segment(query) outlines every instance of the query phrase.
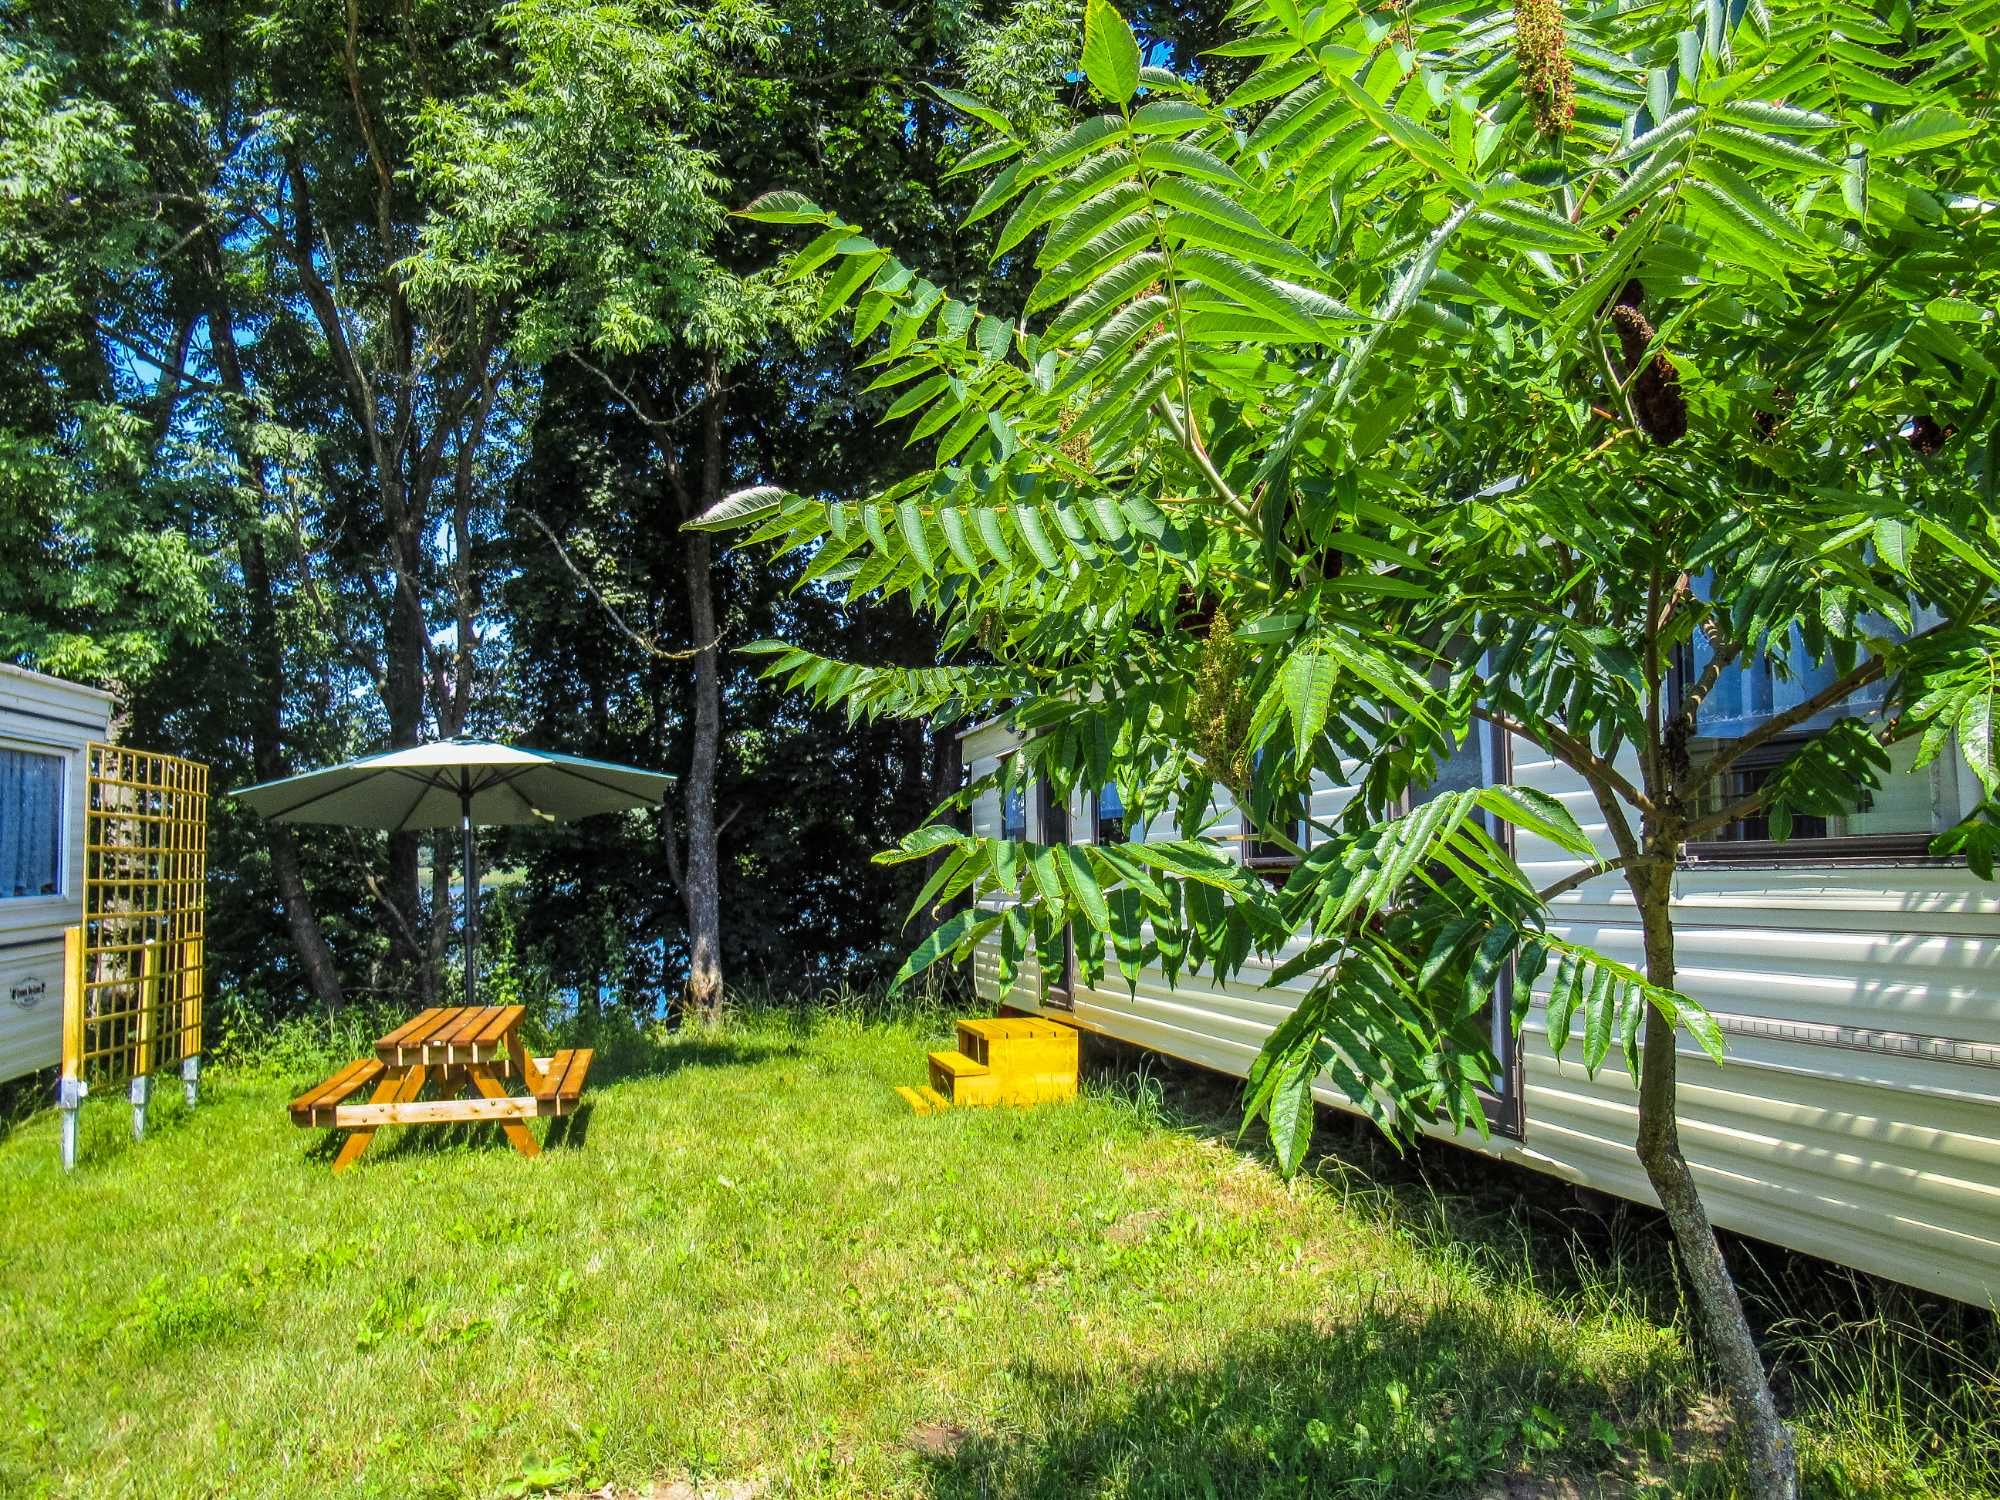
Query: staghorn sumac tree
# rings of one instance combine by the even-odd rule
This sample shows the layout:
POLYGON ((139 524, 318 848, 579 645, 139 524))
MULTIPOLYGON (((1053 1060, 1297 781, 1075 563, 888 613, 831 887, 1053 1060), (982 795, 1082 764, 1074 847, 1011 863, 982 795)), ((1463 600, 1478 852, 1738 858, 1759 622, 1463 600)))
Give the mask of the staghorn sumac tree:
POLYGON ((1669 1221, 1759 1495, 1797 1492, 1791 1444, 1675 1130, 1676 1028, 1721 1056, 1719 1028, 1677 985, 1671 878, 1689 843, 1750 825, 1769 836, 1857 810, 1893 767, 1960 758, 1973 793, 1933 845, 1989 876, 2000 840, 1993 724, 2000 659, 2000 543, 1994 493, 1995 45, 1971 6, 1669 5, 1566 14, 1557 2, 1366 9, 1251 0, 1223 54, 1254 66, 1225 98, 1155 65, 1114 10, 1089 0, 1081 62, 1104 110, 1034 140, 985 103, 955 99, 991 136, 961 164, 990 175, 972 217, 1004 214, 996 250, 1040 273, 1021 320, 987 316, 798 194, 772 193, 743 212, 815 231, 788 267, 868 352, 928 467, 875 495, 824 497, 765 486, 727 498, 702 523, 811 556, 807 574, 858 599, 902 596, 936 619, 965 664, 918 672, 875 669, 769 645, 771 673, 860 715, 1008 711, 1026 742, 998 777, 1040 772, 1059 790, 1112 783, 1139 817, 1172 816, 1177 838, 1097 847, 1014 845, 933 826, 886 858, 946 855, 922 900, 990 894, 924 940, 906 971, 997 941, 1004 971, 1032 959, 1054 974, 1068 925, 1085 972, 1233 973, 1260 954, 1273 983, 1312 983, 1253 1069, 1246 1100, 1288 1170, 1304 1155, 1320 1076, 1396 1135, 1430 1124, 1484 1130, 1478 1090, 1495 1065, 1479 1016, 1512 963, 1515 1025, 1539 982, 1556 1048, 1577 1032, 1590 1070, 1617 1052, 1638 1083, 1638 1155, 1669 1221), (1533 745, 1589 786, 1602 846, 1553 798, 1503 785, 1410 801, 1478 723, 1533 745), (1593 881, 1626 886, 1644 931, 1643 970, 1553 932, 1549 903, 1593 881), (1240 866, 1208 831, 1217 786, 1245 808, 1259 838, 1301 856, 1279 888, 1240 866), (1752 670, 1780 687, 1780 706, 1740 733, 1713 733, 1718 688, 1752 670), (1313 778, 1355 788, 1339 817, 1291 837, 1313 778), (1564 851, 1570 865, 1529 875, 1498 836, 1509 823, 1564 851))

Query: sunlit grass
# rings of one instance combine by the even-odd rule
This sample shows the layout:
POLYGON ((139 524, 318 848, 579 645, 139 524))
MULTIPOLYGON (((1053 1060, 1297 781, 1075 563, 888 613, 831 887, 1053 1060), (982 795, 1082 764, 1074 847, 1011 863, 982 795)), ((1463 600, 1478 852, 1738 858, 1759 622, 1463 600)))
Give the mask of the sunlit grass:
MULTIPOLYGON (((1072 1106, 913 1118, 890 1089, 917 1078, 942 1021, 820 1013, 807 1022, 754 1014, 721 1031, 609 1046, 580 1129, 535 1162, 518 1159, 493 1130, 387 1134, 354 1172, 331 1178, 325 1136, 293 1129, 283 1107, 296 1079, 239 1069, 211 1076, 197 1112, 156 1102, 152 1137, 133 1147, 121 1100, 91 1101, 83 1168, 69 1181, 57 1171, 53 1115, 36 1115, 0 1142, 1 1492, 26 1494, 455 1495, 711 1477, 801 1495, 1270 1495, 1491 1493, 1506 1473, 1615 1473, 1672 1492, 1728 1493, 1729 1468, 1687 1433, 1707 1400, 1680 1321, 1609 1262, 1538 1242, 1519 1219, 1469 1214, 1424 1191, 1379 1188, 1336 1159, 1289 1187, 1232 1142, 1207 1097, 1117 1076, 1072 1106)), ((1842 1446, 1870 1415, 1829 1406, 1808 1439, 1815 1465, 1867 1493, 1901 1493, 1842 1446)), ((1909 1481, 1946 1493, 1969 1469, 1909 1481)), ((319 1063, 295 1048, 290 1071, 319 1063)))

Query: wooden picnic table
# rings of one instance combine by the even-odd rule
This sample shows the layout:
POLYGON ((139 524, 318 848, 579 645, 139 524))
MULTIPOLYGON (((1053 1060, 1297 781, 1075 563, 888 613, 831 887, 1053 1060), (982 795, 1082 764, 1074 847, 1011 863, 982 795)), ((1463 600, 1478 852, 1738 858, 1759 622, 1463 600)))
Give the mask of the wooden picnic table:
POLYGON ((523 1122, 532 1117, 559 1117, 575 1111, 593 1055, 591 1049, 567 1049, 545 1058, 529 1058, 519 1035, 524 1006, 430 1007, 375 1042, 375 1056, 352 1062, 290 1103, 291 1119, 301 1127, 330 1127, 350 1132, 332 1163, 335 1174, 348 1168, 364 1153, 381 1126, 492 1121, 500 1124, 512 1146, 525 1157, 538 1156, 540 1148, 523 1122), (366 1103, 345 1102, 372 1084, 373 1092, 366 1103), (519 1078, 527 1093, 510 1094, 506 1081, 519 1078), (427 1086, 436 1090, 437 1098, 419 1099, 427 1086))

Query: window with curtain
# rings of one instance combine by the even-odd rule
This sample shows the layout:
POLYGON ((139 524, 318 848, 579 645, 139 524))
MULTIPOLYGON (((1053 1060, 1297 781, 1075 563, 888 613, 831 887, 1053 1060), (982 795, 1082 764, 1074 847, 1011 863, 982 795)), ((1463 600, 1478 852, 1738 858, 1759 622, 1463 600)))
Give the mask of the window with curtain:
POLYGON ((61 895, 64 774, 64 760, 58 755, 0 747, 0 900, 61 895))

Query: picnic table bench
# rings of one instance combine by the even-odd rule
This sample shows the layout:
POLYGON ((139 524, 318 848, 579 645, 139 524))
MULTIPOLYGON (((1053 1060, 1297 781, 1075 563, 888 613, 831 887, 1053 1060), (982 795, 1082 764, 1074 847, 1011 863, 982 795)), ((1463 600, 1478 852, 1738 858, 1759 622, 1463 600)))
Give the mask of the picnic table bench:
POLYGON ((333 1128, 349 1132, 331 1167, 342 1172, 364 1153, 381 1126, 492 1121, 499 1123, 515 1150, 530 1158, 541 1150, 523 1122, 532 1117, 558 1117, 575 1112, 593 1057, 591 1049, 565 1049, 543 1058, 529 1058, 518 1033, 526 1009, 516 1006, 429 1007, 376 1042, 374 1057, 355 1060, 290 1103, 292 1122, 304 1128, 333 1128), (527 1088, 524 1094, 510 1093, 506 1081, 517 1079, 527 1088), (347 1102, 372 1087, 367 1103, 347 1102), (435 1089, 437 1098, 420 1099, 427 1086, 435 1089))

